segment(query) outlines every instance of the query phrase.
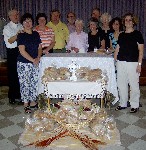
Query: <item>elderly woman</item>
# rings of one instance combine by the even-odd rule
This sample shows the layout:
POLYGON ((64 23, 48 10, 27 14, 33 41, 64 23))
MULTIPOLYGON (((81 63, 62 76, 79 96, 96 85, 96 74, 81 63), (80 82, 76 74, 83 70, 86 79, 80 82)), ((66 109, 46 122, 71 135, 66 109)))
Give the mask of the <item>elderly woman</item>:
POLYGON ((34 31, 37 31, 39 33, 42 43, 43 54, 45 54, 52 53, 53 51, 53 49, 51 48, 53 48, 55 44, 55 40, 54 31, 52 30, 53 29, 46 26, 47 20, 47 15, 46 17, 45 13, 38 13, 36 17, 36 21, 37 25, 34 29, 34 31))
POLYGON ((69 35, 69 39, 67 44, 66 49, 73 53, 85 53, 87 52, 88 44, 88 34, 84 32, 83 31, 83 21, 79 19, 78 19, 75 21, 76 31, 74 32, 69 35))
POLYGON ((32 30, 33 24, 33 18, 31 14, 27 13, 23 15, 21 19, 21 22, 24 28, 23 33, 18 34, 18 38, 17 39, 19 51, 20 53, 17 60, 17 70, 20 84, 20 88, 21 98, 24 103, 24 109, 26 113, 31 113, 31 108, 37 108, 36 98, 37 94, 38 73, 39 69, 38 66, 40 58, 42 54, 41 40, 39 35, 38 32, 32 30))
POLYGON ((110 46, 109 32, 110 33, 111 33, 110 26, 109 28, 109 23, 111 20, 111 15, 110 15, 107 13, 103 13, 100 18, 101 24, 102 22, 102 27, 101 27, 104 33, 105 39, 105 47, 107 50, 110 46))
POLYGON ((110 23, 110 28, 112 31, 113 32, 109 34, 110 44, 110 46, 109 51, 114 52, 117 45, 117 43, 119 35, 123 29, 122 20, 118 17, 116 17, 112 19, 110 23))
POLYGON ((116 48, 114 56, 115 60, 117 60, 117 80, 119 93, 120 99, 120 103, 118 107, 116 109, 117 111, 120 110, 127 108, 128 94, 128 83, 130 86, 130 100, 131 109, 130 113, 135 113, 138 111, 139 107, 140 90, 139 87, 139 76, 141 71, 141 67, 143 55, 144 47, 144 41, 141 32, 134 29, 134 27, 136 24, 135 18, 134 18, 133 14, 129 13, 123 17, 123 23, 125 27, 125 31, 121 33, 120 34, 118 40, 118 44, 116 48))
POLYGON ((91 18, 89 22, 90 33, 89 31, 88 36, 88 42, 89 46, 88 48, 88 52, 93 52, 94 50, 94 48, 99 49, 105 49, 105 46, 104 33, 101 29, 102 28, 98 28, 98 20, 94 18, 91 18))

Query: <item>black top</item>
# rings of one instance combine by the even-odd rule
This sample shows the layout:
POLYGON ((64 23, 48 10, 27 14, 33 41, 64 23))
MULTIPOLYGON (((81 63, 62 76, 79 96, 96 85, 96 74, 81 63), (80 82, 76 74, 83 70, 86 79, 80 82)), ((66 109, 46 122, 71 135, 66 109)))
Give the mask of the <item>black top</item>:
MULTIPOLYGON (((20 45, 24 45, 25 47, 26 52, 33 58, 36 58, 38 55, 38 49, 39 45, 41 42, 40 36, 39 36, 38 32, 34 31, 33 30, 32 34, 29 34, 25 32, 23 33, 18 34, 18 36, 17 40, 18 46, 20 45)), ((25 63, 33 63, 31 62, 25 58, 20 54, 19 55, 17 59, 19 61, 25 63)))
POLYGON ((101 46, 101 42, 104 38, 104 34, 102 30, 100 29, 98 29, 98 33, 97 31, 96 35, 92 35, 90 31, 88 34, 88 41, 89 47, 88 48, 88 52, 93 51, 94 51, 95 46, 98 50, 101 46))
POLYGON ((106 30, 102 30, 104 34, 105 44, 105 49, 111 48, 110 47, 110 41, 109 34, 113 32, 111 30, 107 30, 107 32, 104 31, 106 30))
POLYGON ((139 55, 138 44, 138 43, 140 44, 144 44, 144 40, 140 31, 134 30, 133 32, 129 33, 122 32, 119 36, 118 40, 119 48, 120 46, 118 54, 117 59, 121 61, 134 62, 138 62, 139 55))

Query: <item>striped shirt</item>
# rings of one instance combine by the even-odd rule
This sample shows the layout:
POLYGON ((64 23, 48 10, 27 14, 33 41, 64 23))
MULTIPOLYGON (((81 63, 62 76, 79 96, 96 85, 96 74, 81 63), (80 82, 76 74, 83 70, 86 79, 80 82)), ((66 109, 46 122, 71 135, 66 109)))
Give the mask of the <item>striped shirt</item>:
POLYGON ((39 34, 42 42, 41 45, 42 43, 42 48, 50 46, 51 42, 52 44, 53 38, 55 35, 54 36, 54 31, 52 30, 53 29, 46 26, 45 29, 46 30, 40 30, 39 26, 36 26, 34 30, 35 32, 36 30, 39 34))

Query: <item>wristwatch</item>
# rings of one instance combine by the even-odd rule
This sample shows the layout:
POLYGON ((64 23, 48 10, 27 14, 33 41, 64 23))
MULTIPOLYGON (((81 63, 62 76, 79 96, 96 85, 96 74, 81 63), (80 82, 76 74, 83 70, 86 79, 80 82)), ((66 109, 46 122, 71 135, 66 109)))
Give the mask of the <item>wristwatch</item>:
POLYGON ((138 63, 139 66, 143 65, 141 64, 143 63, 138 63))

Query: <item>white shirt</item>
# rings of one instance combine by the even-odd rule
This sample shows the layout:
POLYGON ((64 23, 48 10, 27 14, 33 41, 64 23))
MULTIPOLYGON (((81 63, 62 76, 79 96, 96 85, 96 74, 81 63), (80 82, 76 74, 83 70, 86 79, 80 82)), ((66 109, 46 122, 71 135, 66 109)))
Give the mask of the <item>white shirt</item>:
POLYGON ((88 34, 82 31, 80 34, 77 34, 77 32, 74 32, 69 35, 69 40, 66 47, 68 50, 71 50, 71 47, 74 47, 79 49, 79 53, 86 53, 87 52, 88 44, 88 34))
POLYGON ((11 37, 16 35, 18 31, 23 29, 23 27, 20 23, 16 24, 11 21, 5 26, 4 27, 3 31, 4 39, 5 43, 7 48, 13 48, 17 47, 17 41, 13 42, 15 43, 10 44, 8 41, 8 39, 12 38, 11 37))

